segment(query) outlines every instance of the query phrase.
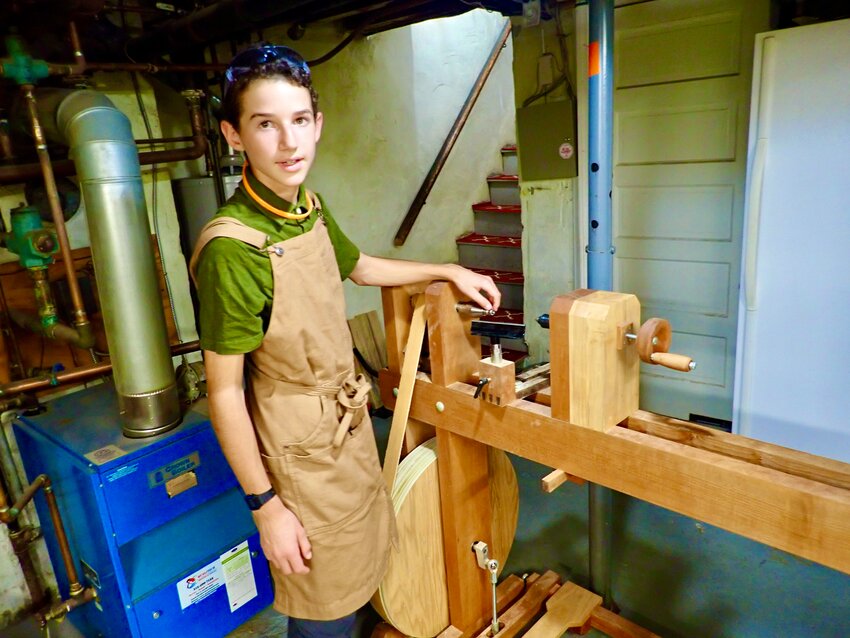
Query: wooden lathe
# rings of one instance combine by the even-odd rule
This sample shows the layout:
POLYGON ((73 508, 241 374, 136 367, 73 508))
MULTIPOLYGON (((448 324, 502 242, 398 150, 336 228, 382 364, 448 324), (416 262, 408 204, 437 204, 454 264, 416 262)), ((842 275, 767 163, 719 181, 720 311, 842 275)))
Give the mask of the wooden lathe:
MULTIPOLYGON (((389 367, 379 374, 383 403, 395 407, 415 296, 424 294, 430 356, 430 379, 416 379, 403 446, 409 452, 435 435, 449 620, 440 637, 492 636, 492 591, 471 546, 494 542, 487 448, 497 448, 551 467, 555 471, 543 483, 552 490, 562 480, 590 481, 850 574, 850 465, 638 410, 639 359, 687 370, 689 359, 667 353, 670 327, 655 323, 638 331, 641 305, 633 294, 580 290, 555 298, 550 309, 550 387, 518 400, 512 366, 481 359, 480 339, 470 334, 471 317, 458 313, 457 304, 465 302, 451 285, 440 281, 424 288, 388 288, 382 291, 389 367), (491 387, 474 396, 485 374, 491 387)), ((650 637, 654 634, 601 607, 601 598, 548 572, 524 582, 512 575, 498 585, 499 630, 494 636, 508 638, 524 630, 532 619, 546 612, 527 634, 540 638, 560 636, 569 628, 583 633, 594 627, 614 637, 650 637)), ((384 623, 373 635, 407 636, 384 623)))

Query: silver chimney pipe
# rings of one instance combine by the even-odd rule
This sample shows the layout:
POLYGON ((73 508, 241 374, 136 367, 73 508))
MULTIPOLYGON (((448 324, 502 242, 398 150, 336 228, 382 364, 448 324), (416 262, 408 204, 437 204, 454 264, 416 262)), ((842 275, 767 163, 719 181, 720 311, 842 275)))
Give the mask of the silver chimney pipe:
POLYGON ((39 108, 51 111, 45 114, 45 121, 55 120, 60 140, 69 145, 86 210, 93 259, 124 432, 127 437, 140 438, 161 434, 180 423, 181 414, 154 257, 150 241, 151 232, 147 213, 137 152, 128 118, 103 95, 91 90, 59 91, 47 89, 45 99, 39 99, 39 108))

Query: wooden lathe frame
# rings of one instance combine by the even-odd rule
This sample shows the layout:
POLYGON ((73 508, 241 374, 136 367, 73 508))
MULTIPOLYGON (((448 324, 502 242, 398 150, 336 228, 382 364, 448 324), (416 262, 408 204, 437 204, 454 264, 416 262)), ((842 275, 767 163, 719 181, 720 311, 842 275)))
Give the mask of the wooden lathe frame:
MULTIPOLYGON (((457 629, 455 635, 473 635, 484 626, 491 603, 489 587, 469 548, 474 540, 490 541, 490 504, 488 488, 486 446, 492 446, 685 515, 850 574, 850 465, 638 410, 618 427, 603 431, 575 425, 553 414, 552 398, 542 393, 533 400, 520 400, 502 407, 473 398, 476 369, 481 356, 479 340, 469 334, 469 320, 460 316, 454 307, 461 300, 453 286, 439 281, 425 288, 432 379, 416 381, 407 446, 412 448, 436 429, 451 628, 457 629)), ((411 295, 422 291, 409 288, 386 288, 383 293, 389 367, 379 375, 384 404, 394 406, 393 389, 397 387, 411 313, 411 295)), ((565 367, 566 337, 552 330, 552 372, 565 367)))

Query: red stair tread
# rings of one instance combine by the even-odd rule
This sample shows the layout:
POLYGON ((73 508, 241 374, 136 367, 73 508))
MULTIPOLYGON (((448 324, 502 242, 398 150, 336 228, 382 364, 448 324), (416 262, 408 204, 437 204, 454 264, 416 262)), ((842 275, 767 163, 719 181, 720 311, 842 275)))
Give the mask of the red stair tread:
POLYGON ((517 237, 490 235, 483 235, 471 232, 456 239, 456 243, 463 244, 488 245, 502 247, 517 248, 521 248, 521 237, 517 237))
POLYGON ((494 204, 488 201, 486 202, 480 202, 472 205, 473 211, 478 212, 512 213, 513 214, 521 213, 521 205, 504 205, 494 204))
POLYGON ((487 182, 513 182, 518 183, 519 180, 518 175, 496 174, 487 177, 487 182))
POLYGON ((503 271, 471 267, 470 270, 490 277, 497 283, 508 284, 513 284, 524 285, 524 275, 521 273, 510 271, 503 271))

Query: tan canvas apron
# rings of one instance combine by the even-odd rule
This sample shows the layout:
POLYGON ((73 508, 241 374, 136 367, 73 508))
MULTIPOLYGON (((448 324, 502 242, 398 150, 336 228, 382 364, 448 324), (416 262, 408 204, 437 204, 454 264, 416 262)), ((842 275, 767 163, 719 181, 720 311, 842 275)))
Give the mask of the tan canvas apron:
POLYGON ((286 506, 293 511, 304 526, 312 546, 309 574, 286 576, 272 569, 276 590, 274 608, 288 616, 325 621, 342 617, 364 605, 378 587, 386 569, 391 543, 396 542, 395 516, 380 470, 374 436, 365 404, 369 382, 353 373, 352 342, 346 321, 342 284, 332 246, 321 216, 310 232, 269 246, 265 235, 231 218, 216 218, 203 230, 193 255, 191 271, 205 244, 215 237, 228 236, 269 252, 274 280, 274 297, 269 325, 260 347, 248 356, 248 405, 268 476, 286 506))

